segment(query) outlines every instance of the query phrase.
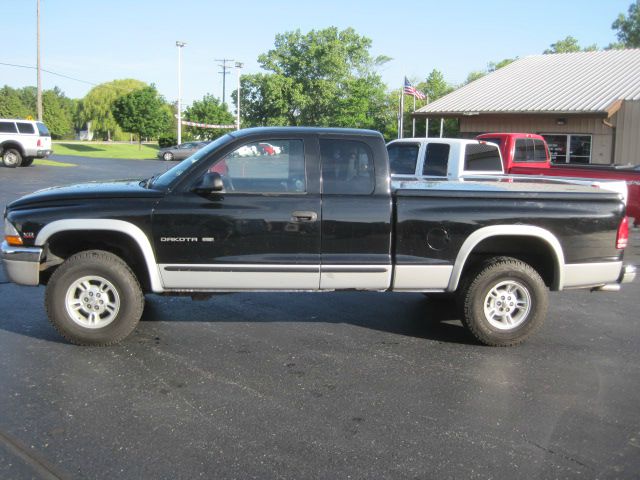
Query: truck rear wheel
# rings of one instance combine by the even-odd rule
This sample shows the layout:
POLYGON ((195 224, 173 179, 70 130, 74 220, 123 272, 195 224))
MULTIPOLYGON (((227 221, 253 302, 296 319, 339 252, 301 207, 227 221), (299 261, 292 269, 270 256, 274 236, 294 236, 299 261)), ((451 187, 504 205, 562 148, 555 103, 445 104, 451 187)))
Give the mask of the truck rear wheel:
POLYGON ((78 253, 68 258, 53 274, 48 283, 45 296, 45 303, 48 316, 51 322, 60 334, 70 342, 79 345, 107 346, 119 342, 133 332, 141 317, 144 306, 144 296, 138 281, 132 271, 122 259, 111 253, 99 250, 91 250, 78 253))
POLYGON ((22 156, 20 151, 14 148, 9 148, 4 151, 3 158, 3 163, 5 167, 12 168, 19 167, 22 162, 22 156))
POLYGON ((546 286, 537 271, 528 264, 514 258, 500 257, 485 263, 474 276, 468 279, 467 286, 462 288, 461 297, 463 315, 462 322, 479 342, 490 346, 511 346, 521 343, 539 328, 544 322, 548 306, 548 294, 546 286))

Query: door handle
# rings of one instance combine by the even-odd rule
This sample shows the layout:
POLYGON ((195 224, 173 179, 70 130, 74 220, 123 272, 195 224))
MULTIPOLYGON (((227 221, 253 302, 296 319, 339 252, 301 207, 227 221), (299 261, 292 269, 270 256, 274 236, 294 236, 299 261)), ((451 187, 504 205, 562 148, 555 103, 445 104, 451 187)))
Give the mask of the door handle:
POLYGON ((291 213, 292 217, 292 221, 300 223, 307 222, 315 222, 318 217, 317 213, 312 211, 295 211, 291 213))

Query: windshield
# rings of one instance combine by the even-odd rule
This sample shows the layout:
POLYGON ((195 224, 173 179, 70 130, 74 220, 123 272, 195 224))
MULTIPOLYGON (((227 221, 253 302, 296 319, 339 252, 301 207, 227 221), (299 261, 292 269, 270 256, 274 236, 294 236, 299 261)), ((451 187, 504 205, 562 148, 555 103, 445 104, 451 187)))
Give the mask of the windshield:
POLYGON ((195 163, 207 155, 214 150, 229 142, 234 139, 231 135, 227 134, 212 142, 203 148, 197 151, 186 159, 158 177, 152 182, 152 186, 157 187, 162 187, 166 188, 186 171, 195 163))

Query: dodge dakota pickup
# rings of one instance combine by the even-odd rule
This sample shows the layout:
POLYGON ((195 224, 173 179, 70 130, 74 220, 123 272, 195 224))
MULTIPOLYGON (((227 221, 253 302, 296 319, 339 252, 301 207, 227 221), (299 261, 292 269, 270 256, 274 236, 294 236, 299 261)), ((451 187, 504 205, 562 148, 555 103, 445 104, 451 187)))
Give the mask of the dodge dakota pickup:
POLYGON ((46 189, 17 199, 6 207, 2 257, 9 280, 24 285, 46 285, 45 302, 48 318, 63 337, 78 345, 108 345, 121 341, 134 330, 143 312, 145 293, 200 296, 221 292, 362 290, 451 294, 458 298, 462 321, 479 342, 499 347, 522 342, 540 326, 547 315, 548 291, 581 288, 611 292, 635 277, 635 268, 622 264, 628 233, 624 204, 619 195, 586 186, 514 181, 441 181, 411 182, 407 187, 392 191, 385 140, 377 131, 310 128, 257 128, 228 133, 161 175, 146 179, 84 184, 46 189), (265 142, 274 146, 274 154, 244 155, 240 153, 265 142))

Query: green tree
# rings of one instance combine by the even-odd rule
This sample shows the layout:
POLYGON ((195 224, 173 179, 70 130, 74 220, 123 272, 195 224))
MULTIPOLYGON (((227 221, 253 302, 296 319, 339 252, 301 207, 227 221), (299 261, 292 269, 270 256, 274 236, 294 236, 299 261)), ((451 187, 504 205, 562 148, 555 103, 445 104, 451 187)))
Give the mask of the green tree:
POLYGON ((37 110, 36 106, 37 98, 37 88, 34 86, 28 86, 22 88, 18 90, 18 94, 20 97, 22 103, 28 110, 30 115, 35 119, 37 110))
MULTIPOLYGON (((293 79, 280 75, 259 73, 251 75, 242 75, 241 80, 241 121, 243 126, 263 126, 296 125, 299 112, 298 105, 302 104, 304 95, 302 89, 296 85, 293 79)), ((237 91, 233 91, 232 96, 234 104, 237 100, 237 91)))
POLYGON ((57 139, 72 136, 74 129, 74 119, 75 102, 65 96, 61 90, 56 87, 52 90, 47 90, 43 91, 43 121, 47 126, 51 133, 52 137, 57 139))
POLYGON ((498 62, 488 62, 486 70, 474 71, 470 72, 467 77, 463 85, 465 85, 485 76, 489 73, 491 73, 512 63, 517 60, 517 56, 516 58, 507 58, 502 60, 498 62))
POLYGON ((474 81, 487 75, 488 72, 484 70, 479 70, 477 71, 473 71, 468 74, 466 79, 464 83, 465 85, 470 83, 474 81))
POLYGON ((161 133, 167 129, 171 122, 166 103, 156 90, 155 86, 151 85, 131 92, 118 98, 113 104, 113 116, 122 130, 128 132, 138 135, 139 144, 139 148, 141 148, 142 139, 156 137, 161 133))
POLYGON ((515 57, 517 58, 506 58, 498 62, 490 62, 487 66, 488 73, 489 72, 493 72, 510 64, 517 60, 519 58, 515 57))
POLYGON ((114 139, 124 139, 121 129, 113 116, 113 107, 116 100, 121 97, 133 91, 144 88, 146 84, 138 80, 132 79, 123 79, 101 84, 91 89, 82 101, 82 106, 79 114, 80 120, 84 123, 91 123, 91 129, 108 140, 114 139))
POLYGON ((549 49, 544 50, 543 54, 568 53, 584 51, 593 51, 598 50, 597 44, 593 44, 583 48, 579 44, 578 40, 574 37, 569 35, 563 39, 551 44, 549 49))
POLYGON ((385 114, 385 86, 375 69, 390 59, 384 56, 374 57, 370 54, 371 40, 357 34, 351 27, 341 31, 333 26, 322 30, 313 30, 303 35, 299 30, 277 35, 273 49, 259 56, 258 63, 269 73, 243 76, 241 80, 241 112, 243 125, 292 125, 343 126, 373 128, 380 124, 385 114))
MULTIPOLYGON (((191 106, 186 109, 184 113, 185 119, 194 122, 212 124, 235 124, 235 118, 228 110, 226 105, 212 95, 207 94, 200 100, 194 101, 191 106)), ((187 127, 190 133, 200 139, 206 139, 210 140, 219 137, 229 130, 217 129, 211 129, 195 127, 187 127)))
POLYGON ((610 48, 615 48, 621 46, 624 48, 640 48, 640 4, 634 2, 629 6, 628 13, 626 17, 621 13, 612 25, 612 29, 617 30, 616 35, 620 44, 614 44, 610 45, 610 48))
MULTIPOLYGON (((43 90, 43 120, 54 138, 60 138, 73 135, 74 127, 73 119, 77 106, 77 101, 68 98, 57 86, 50 90, 43 90)), ((16 89, 6 86, 0 89, 0 118, 14 118, 23 119, 36 117, 36 87, 27 87, 16 89)))
POLYGON ((453 86, 447 83, 442 72, 434 68, 424 82, 418 84, 419 89, 428 96, 429 102, 432 102, 454 90, 453 86))
POLYGON ((24 103, 19 91, 6 85, 0 90, 0 118, 16 118, 20 119, 25 118, 33 113, 24 103))

